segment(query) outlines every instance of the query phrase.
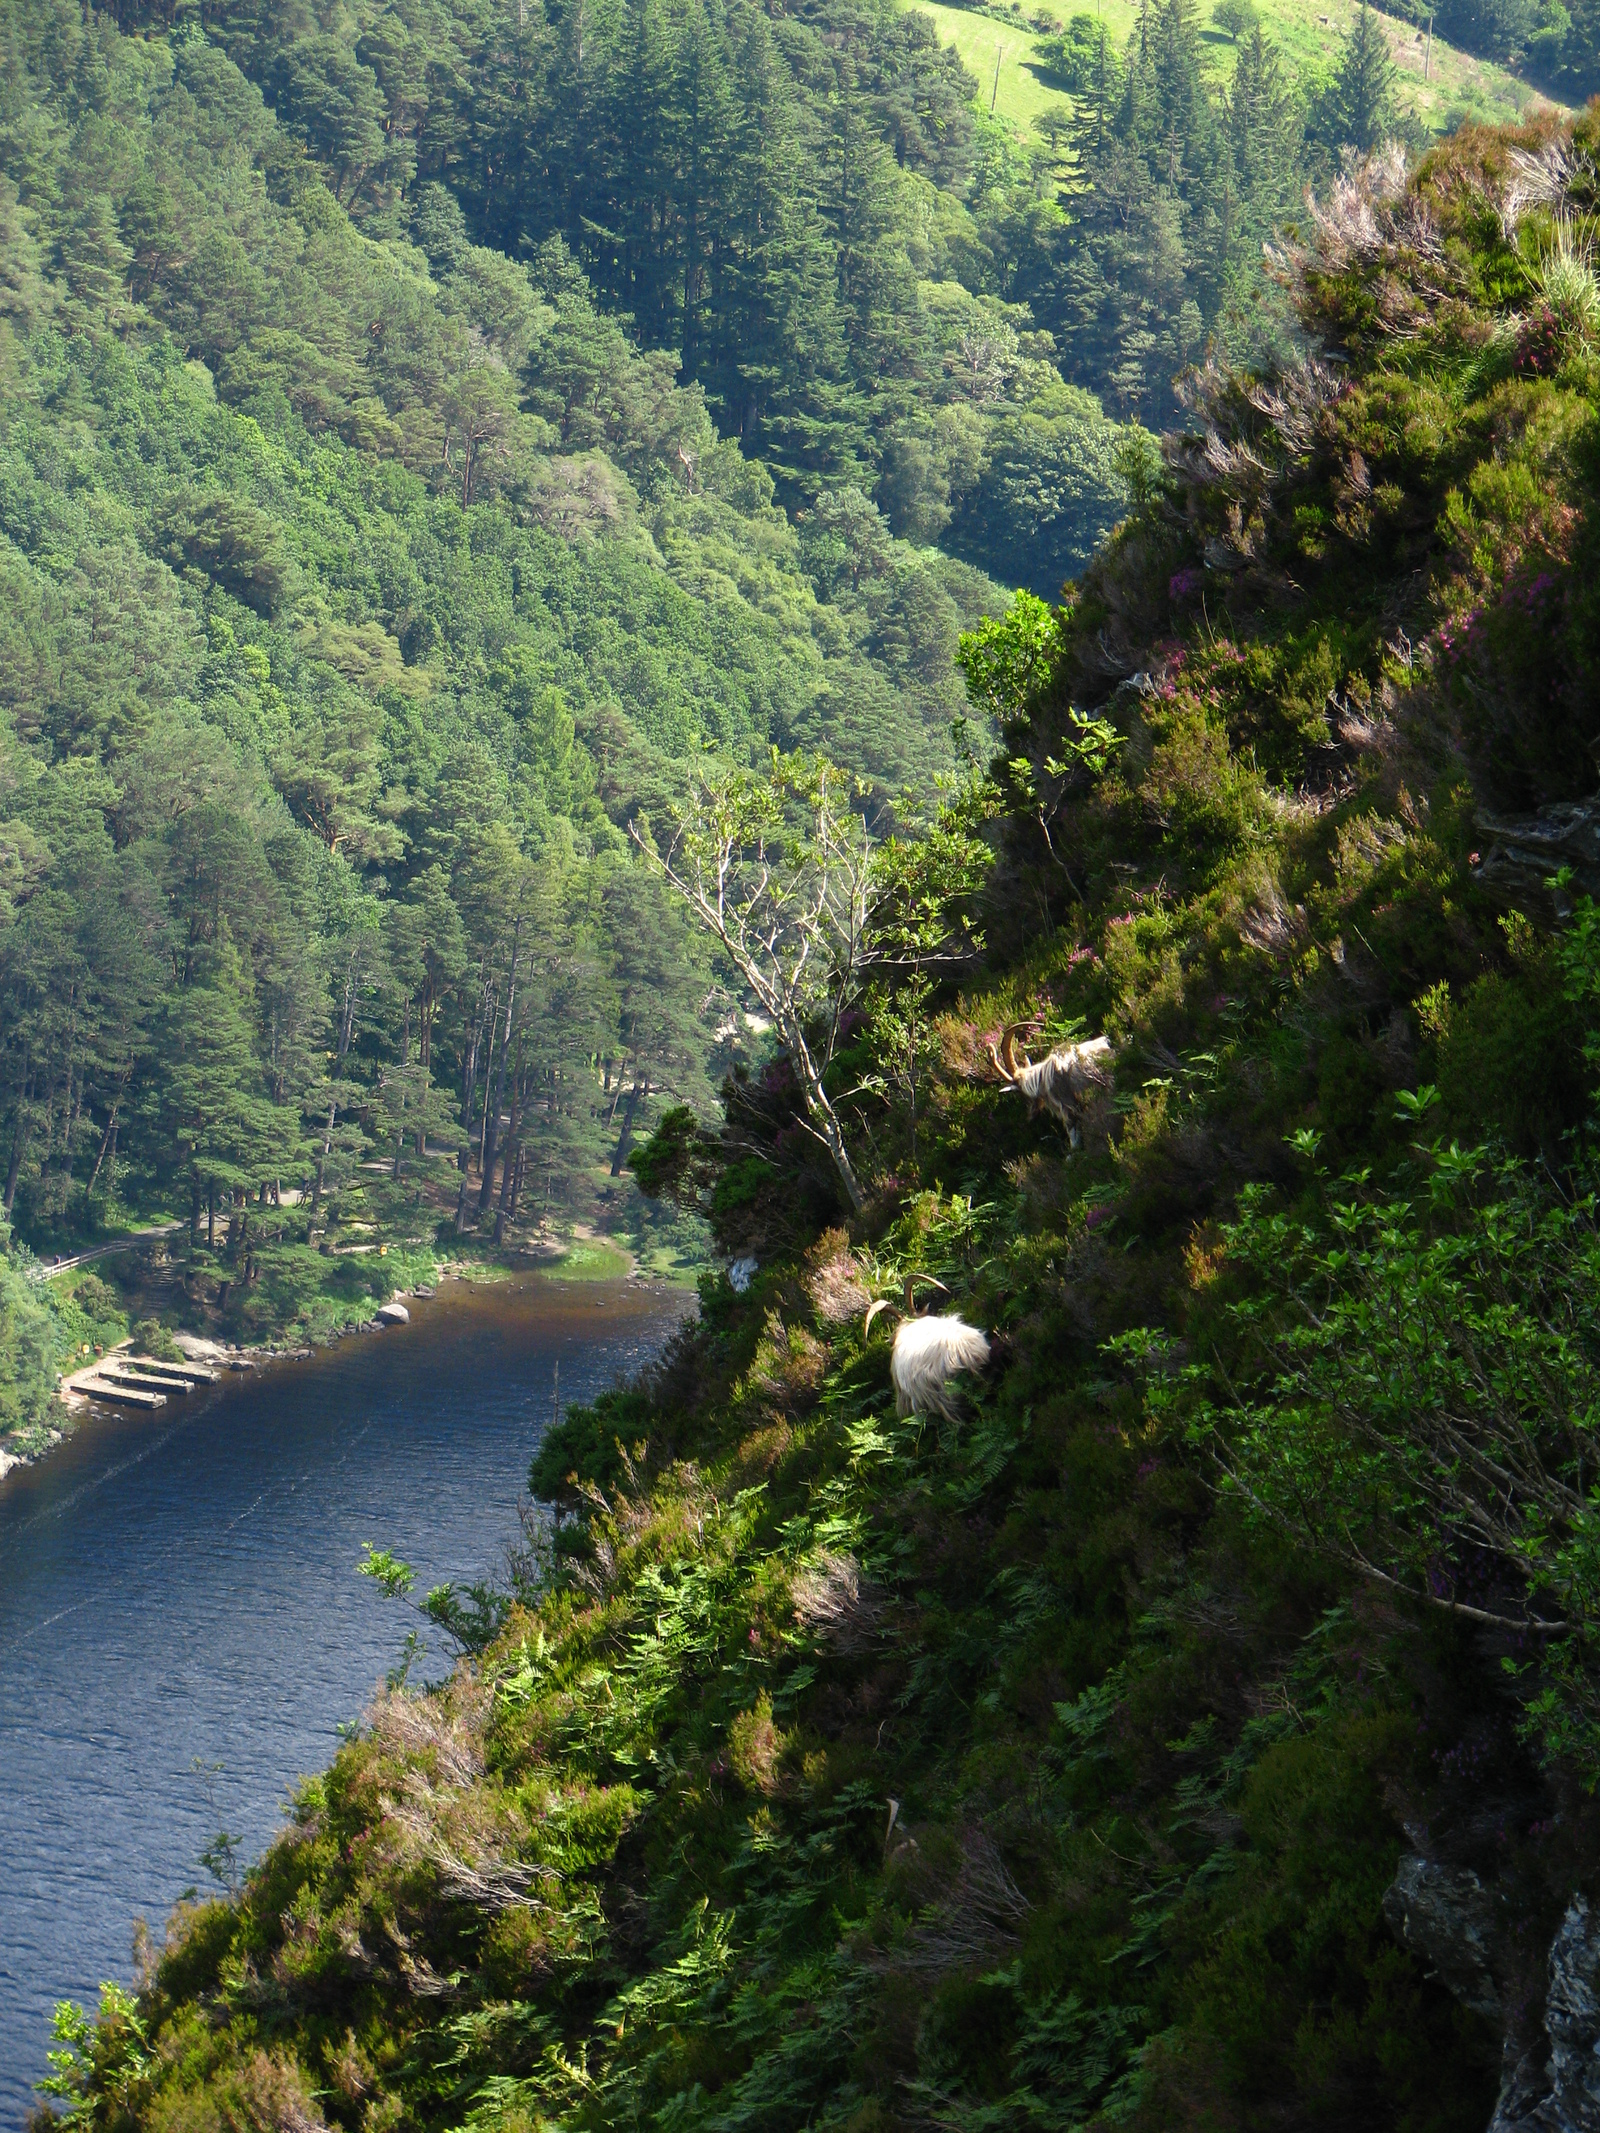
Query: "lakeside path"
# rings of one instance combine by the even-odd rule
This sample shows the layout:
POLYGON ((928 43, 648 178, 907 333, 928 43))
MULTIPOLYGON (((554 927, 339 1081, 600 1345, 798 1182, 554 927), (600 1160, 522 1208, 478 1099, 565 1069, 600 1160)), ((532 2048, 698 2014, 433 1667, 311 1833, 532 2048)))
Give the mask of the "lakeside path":
POLYGON ((28 1269, 28 1277, 36 1282, 44 1282, 58 1275, 89 1264, 105 1256, 123 1251, 182 1230, 188 1225, 180 1218, 166 1223, 127 1233, 74 1255, 38 1261, 28 1269))

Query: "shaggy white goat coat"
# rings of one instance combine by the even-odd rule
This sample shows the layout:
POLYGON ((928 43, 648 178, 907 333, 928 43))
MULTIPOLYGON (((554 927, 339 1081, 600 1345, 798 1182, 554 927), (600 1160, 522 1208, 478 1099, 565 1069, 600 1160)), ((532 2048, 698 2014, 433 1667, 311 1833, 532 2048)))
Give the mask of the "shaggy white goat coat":
POLYGON ((950 1422, 956 1419, 953 1401, 945 1389, 947 1380, 960 1372, 981 1371, 988 1363, 991 1348, 985 1334, 954 1315, 905 1319, 896 1331, 891 1358, 891 1374, 899 1415, 931 1412, 950 1422))
POLYGON ((1015 1070, 1013 1085, 1023 1094, 1032 1110, 1046 1109, 1067 1128, 1073 1145, 1079 1145, 1079 1127, 1083 1112, 1095 1095, 1109 1086, 1112 1045, 1108 1037, 1103 1036, 1054 1050, 1043 1061, 1021 1065, 1015 1070))

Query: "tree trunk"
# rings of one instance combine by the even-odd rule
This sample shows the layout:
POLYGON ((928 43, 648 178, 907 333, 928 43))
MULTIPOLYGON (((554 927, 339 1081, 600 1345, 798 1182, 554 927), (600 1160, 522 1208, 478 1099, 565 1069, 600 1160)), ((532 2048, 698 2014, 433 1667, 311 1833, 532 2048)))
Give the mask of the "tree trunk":
POLYGON ((649 1076, 647 1072, 642 1079, 636 1076, 630 1092, 609 1174, 614 1178, 621 1176, 631 1141, 634 1121, 640 1101, 649 1095, 649 1076))
POLYGON ((25 1113, 26 1094, 20 1102, 7 1173, 4 1197, 4 1207, 8 1218, 12 1212, 26 1138, 25 1113))
POLYGON ((865 1206, 865 1198, 851 1162, 841 1126, 807 1046, 803 1029, 793 1026, 783 1031, 791 1059, 799 1070, 803 1096, 814 1130, 826 1146, 853 1210, 859 1214, 865 1206))
POLYGON ((493 1058, 493 1047, 491 1042, 489 1054, 485 1061, 485 1084, 483 1117, 480 1123, 478 1161, 480 1180, 485 1176, 485 1155, 488 1143, 489 1127, 489 1100, 493 1058))
POLYGON ((507 1010, 495 1068, 492 1100, 487 1104, 478 1208, 480 1221, 487 1209, 492 1190, 492 1175, 506 1060, 512 1028, 521 921, 520 916, 515 925, 508 981, 507 1010))
POLYGON ((519 1100, 519 1089, 514 1087, 506 1141, 502 1158, 501 1188, 493 1241, 498 1246, 503 1243, 505 1228, 514 1207, 516 1174, 521 1158, 521 1130, 526 1108, 526 1099, 519 1100))
POLYGON ((419 1062, 421 1073, 420 1120, 416 1134, 416 1151, 420 1159, 427 1155, 426 1139, 427 1102, 431 1076, 431 1029, 434 1010, 431 985, 419 999, 419 1062))
POLYGON ((479 1022, 474 1026, 464 1066, 462 1115, 461 1120, 464 1140, 458 1155, 458 1166, 464 1176, 470 1168, 474 1102, 476 1089, 477 1067, 483 1024, 481 1012, 479 1022))
MULTIPOLYGON (((605 1125, 608 1132, 613 1122, 621 1099, 625 1075, 625 1064, 619 1062, 615 1089, 610 1091, 611 1099, 606 1115, 605 1125)), ((607 1076, 609 1086, 609 1066, 607 1076)))
POLYGON ((325 1164, 331 1149, 331 1141, 337 1109, 336 1101, 330 1101, 323 1148, 319 1157, 313 1185, 312 1202, 313 1215, 318 1210, 323 1189, 325 1164))
POLYGON ((119 1098, 112 1104, 105 1129, 86 1190, 86 1199, 91 1199, 106 1157, 115 1143, 119 1098))

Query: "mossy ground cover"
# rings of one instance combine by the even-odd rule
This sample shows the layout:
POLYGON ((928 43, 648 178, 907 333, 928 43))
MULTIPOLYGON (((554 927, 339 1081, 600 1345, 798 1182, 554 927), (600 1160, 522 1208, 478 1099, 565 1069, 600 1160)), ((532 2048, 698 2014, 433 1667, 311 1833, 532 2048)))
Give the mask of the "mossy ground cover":
POLYGON ((1599 1362, 1590 1116, 1600 1051, 1600 878, 1581 845, 1555 889, 1517 816, 1581 806, 1594 786, 1600 287, 1573 231, 1594 211, 1591 119, 1576 144, 1551 131, 1459 137, 1410 178, 1376 165, 1337 189, 1289 274, 1314 359, 1256 379, 1208 375, 1123 527, 1042 632, 1044 683, 1008 695, 1003 632, 968 662, 1007 734, 992 780, 986 962, 946 988, 919 1137, 870 1075, 882 1029, 869 1018, 839 1059, 839 1087, 874 1195, 849 1223, 781 1072, 731 1089, 728 1137, 705 1134, 684 1189, 761 1269, 746 1296, 707 1276, 700 1316, 648 1382, 566 1415, 531 1476, 558 1520, 497 1633, 430 1693, 386 1693, 249 1878, 241 1898, 181 1910, 134 1994, 109 1994, 97 2025, 64 2016, 61 2107, 99 2128, 742 2128, 1303 2127, 1478 2133, 1493 2109, 1503 2040, 1390 1931, 1382 1899, 1406 1850, 1477 1873, 1505 1928, 1495 1961, 1515 2046, 1535 2031, 1550 1925, 1600 1867, 1587 1421, 1599 1362), (896 1414, 882 1317, 911 1274, 933 1276, 997 1350, 955 1421, 896 1414), (1081 1118, 1081 1148, 998 1080, 985 1048, 1024 1019, 1047 1042, 1102 1029, 1117 1043, 1115 1083, 1081 1118), (1511 1446, 1514 1484, 1478 1487, 1511 1446))

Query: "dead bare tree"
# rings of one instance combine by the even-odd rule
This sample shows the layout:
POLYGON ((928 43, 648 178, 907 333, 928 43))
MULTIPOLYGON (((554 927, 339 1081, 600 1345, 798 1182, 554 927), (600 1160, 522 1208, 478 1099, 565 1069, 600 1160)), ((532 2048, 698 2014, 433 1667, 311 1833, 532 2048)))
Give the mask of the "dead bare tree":
POLYGON ((658 848, 646 825, 629 824, 634 841, 724 950, 774 1027, 801 1086, 808 1130, 826 1147, 852 1208, 860 1211, 865 1200, 825 1078, 839 1048, 845 1014, 863 990, 870 957, 869 926, 883 889, 865 819, 854 810, 861 789, 846 773, 820 758, 774 754, 766 774, 737 769, 697 779, 664 849, 658 848))

